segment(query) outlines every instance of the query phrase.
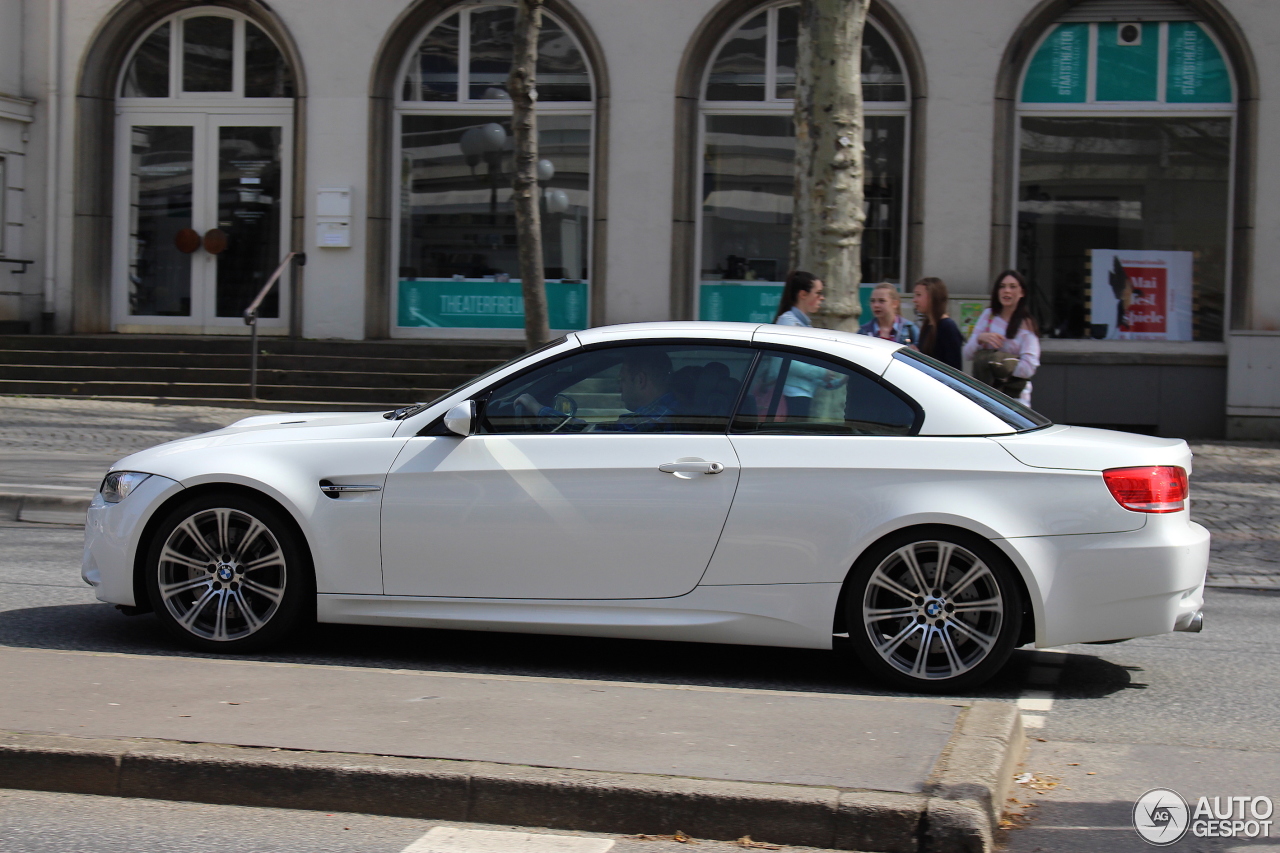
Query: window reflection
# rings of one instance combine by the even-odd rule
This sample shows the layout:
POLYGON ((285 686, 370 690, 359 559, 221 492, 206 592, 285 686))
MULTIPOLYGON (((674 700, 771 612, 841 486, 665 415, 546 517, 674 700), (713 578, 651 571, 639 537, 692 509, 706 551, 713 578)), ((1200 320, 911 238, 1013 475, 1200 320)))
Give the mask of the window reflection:
POLYGON ((187 92, 230 92, 233 87, 233 60, 234 22, 231 18, 212 16, 202 16, 187 19, 182 22, 183 38, 183 90, 187 92))
POLYGON ((718 101, 728 100, 759 101, 765 99, 767 15, 762 13, 741 26, 733 36, 721 49, 711 69, 706 88, 706 99, 718 101))
MULTIPOLYGON (((515 9, 509 6, 488 6, 468 9, 448 16, 430 30, 419 45, 402 85, 402 97, 404 101, 508 100, 506 88, 512 60, 515 17, 515 9), (468 39, 470 60, 466 69, 459 69, 460 39, 464 30, 468 39)), ((585 59, 576 42, 558 22, 544 14, 540 30, 537 75, 538 101, 545 102, 588 101, 593 97, 585 59)))
POLYGON ((121 97, 167 97, 169 93, 169 78, 171 25, 166 23, 154 31, 139 45, 129 66, 122 85, 121 97))
MULTIPOLYGON (((1040 307, 1054 337, 1117 337, 1091 302, 1109 296, 1111 270, 1091 270, 1093 250, 1191 252, 1192 337, 1196 340, 1221 340, 1226 269, 1231 129, 1231 118, 1099 117, 1022 117, 1018 210, 1018 267, 1027 271, 1044 301, 1040 307)), ((1130 284, 1129 302, 1135 298, 1130 284)))
POLYGON ((289 98, 294 96, 292 75, 278 47, 263 31, 251 22, 246 22, 245 77, 245 97, 289 98))
MULTIPOLYGON (((402 162, 400 258, 400 278, 519 279, 519 273, 511 183, 513 162, 509 116, 404 115, 401 127, 402 162)), ((539 183, 543 193, 542 224, 546 278, 551 279, 585 279, 587 275, 587 246, 589 199, 590 118, 586 116, 543 116, 539 118, 539 156, 553 165, 554 176, 539 183)))
MULTIPOLYGON (((794 183, 794 127, 790 114, 745 116, 715 115, 706 116, 703 186, 702 281, 780 281, 785 274, 789 255, 794 183)), ((867 216, 862 244, 863 281, 900 281, 901 277, 901 223, 904 199, 905 116, 870 116, 865 119, 864 142, 866 146, 864 188, 867 216)))
POLYGON ((194 130, 189 126, 132 126, 130 130, 129 305, 130 314, 136 316, 189 316, 191 312, 191 256, 177 249, 175 239, 178 232, 192 225, 194 130))
POLYGON ((402 96, 404 100, 425 101, 451 101, 457 98, 458 86, 459 15, 454 13, 431 30, 420 44, 404 82, 402 96))

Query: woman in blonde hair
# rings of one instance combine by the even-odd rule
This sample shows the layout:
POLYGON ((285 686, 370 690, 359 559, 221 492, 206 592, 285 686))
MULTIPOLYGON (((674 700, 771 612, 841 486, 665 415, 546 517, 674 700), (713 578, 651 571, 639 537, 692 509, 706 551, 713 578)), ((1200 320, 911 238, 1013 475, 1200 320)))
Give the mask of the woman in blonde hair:
POLYGON ((859 327, 859 334, 872 336, 902 344, 913 345, 919 340, 916 326, 900 316, 900 293, 895 285, 888 283, 880 283, 873 289, 870 299, 870 303, 873 319, 859 327))
POLYGON ((920 327, 919 350, 958 370, 962 369, 962 353, 964 338, 957 324, 946 314, 949 296, 945 283, 938 277, 925 277, 916 282, 913 289, 913 301, 917 316, 923 320, 920 327))

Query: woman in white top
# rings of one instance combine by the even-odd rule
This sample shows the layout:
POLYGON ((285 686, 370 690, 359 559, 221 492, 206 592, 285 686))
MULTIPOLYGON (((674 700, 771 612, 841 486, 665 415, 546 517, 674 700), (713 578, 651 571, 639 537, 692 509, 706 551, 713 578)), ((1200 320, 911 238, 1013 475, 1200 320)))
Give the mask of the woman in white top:
MULTIPOLYGON (((997 277, 993 286, 991 306, 982 312, 963 350, 965 360, 972 360, 979 349, 999 350, 1018 357, 1018 363, 1012 373, 1013 377, 1030 380, 1040 365, 1040 348, 1036 324, 1030 313, 1026 279, 1017 270, 1006 270, 997 277)), ((1028 381, 1018 398, 1024 405, 1030 405, 1032 386, 1028 381)))

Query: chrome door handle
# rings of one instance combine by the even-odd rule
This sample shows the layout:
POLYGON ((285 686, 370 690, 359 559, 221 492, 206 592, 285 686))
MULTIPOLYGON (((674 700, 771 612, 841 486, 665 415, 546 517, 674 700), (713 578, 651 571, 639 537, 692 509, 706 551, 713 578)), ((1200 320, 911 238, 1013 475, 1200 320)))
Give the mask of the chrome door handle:
POLYGON ((693 461, 678 461, 659 465, 658 469, 662 472, 676 474, 716 474, 724 471, 724 464, 717 462, 693 461))

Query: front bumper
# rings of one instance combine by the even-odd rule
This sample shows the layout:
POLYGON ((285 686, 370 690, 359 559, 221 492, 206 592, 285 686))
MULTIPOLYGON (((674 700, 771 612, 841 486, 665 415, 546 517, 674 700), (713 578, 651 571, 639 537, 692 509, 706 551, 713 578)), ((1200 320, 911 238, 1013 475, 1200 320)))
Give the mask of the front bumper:
POLYGON ((1152 516, 1141 530, 1119 533, 1030 537, 1004 540, 1004 545, 1017 553, 1031 575, 1028 585, 1040 605, 1036 610, 1036 645, 1040 647, 1135 638, 1187 629, 1203 605, 1210 539, 1209 532, 1180 513, 1175 516, 1152 516))
POLYGON ((87 511, 85 530, 85 543, 82 564, 82 579, 93 587, 97 598, 108 603, 136 606, 134 587, 134 556, 147 523, 155 512, 170 497, 184 488, 179 482, 153 474, 119 503, 106 503, 100 494, 95 495, 87 511))

